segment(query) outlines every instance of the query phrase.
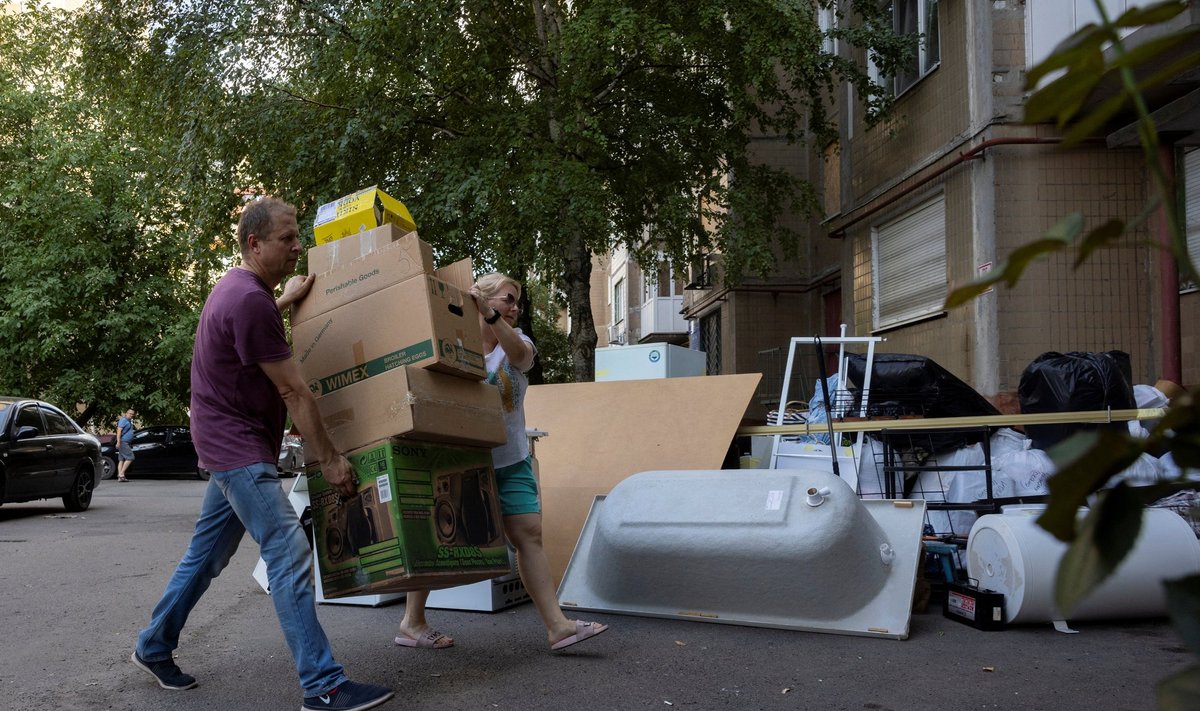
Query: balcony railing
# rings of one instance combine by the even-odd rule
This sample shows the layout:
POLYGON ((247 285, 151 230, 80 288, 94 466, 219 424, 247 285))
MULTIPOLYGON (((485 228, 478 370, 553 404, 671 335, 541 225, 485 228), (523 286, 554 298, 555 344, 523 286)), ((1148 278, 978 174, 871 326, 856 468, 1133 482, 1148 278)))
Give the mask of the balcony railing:
POLYGON ((687 320, 679 313, 683 306, 683 295, 666 297, 653 297, 641 305, 641 340, 662 339, 686 334, 688 330, 687 320))

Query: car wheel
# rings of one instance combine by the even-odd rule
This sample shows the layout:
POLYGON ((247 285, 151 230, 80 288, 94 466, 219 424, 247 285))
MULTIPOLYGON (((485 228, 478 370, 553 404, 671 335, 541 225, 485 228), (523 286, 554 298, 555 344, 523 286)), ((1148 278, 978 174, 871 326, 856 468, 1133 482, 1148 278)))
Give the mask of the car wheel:
POLYGON ((197 466, 197 478, 203 481, 208 481, 210 478, 210 472, 206 469, 197 466))
POLYGON ((117 464, 111 457, 102 457, 102 467, 101 480, 107 480, 113 478, 117 469, 117 464))
POLYGON ((94 476, 92 471, 85 467, 80 467, 76 474, 71 490, 63 498, 64 505, 69 512, 81 512, 87 510, 91 503, 94 487, 94 476))

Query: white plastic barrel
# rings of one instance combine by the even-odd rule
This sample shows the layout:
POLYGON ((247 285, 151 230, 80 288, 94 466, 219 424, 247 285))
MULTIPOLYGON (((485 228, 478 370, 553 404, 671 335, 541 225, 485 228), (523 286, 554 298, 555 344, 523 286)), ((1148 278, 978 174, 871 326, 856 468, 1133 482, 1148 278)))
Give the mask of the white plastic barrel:
MULTIPOLYGON (((967 546, 968 574, 981 588, 1004 593, 1007 620, 1011 623, 1045 622, 1062 619, 1054 602, 1054 588, 1059 562, 1068 547, 1036 524, 1043 507, 1028 507, 980 517, 971 529, 967 546)), ((1140 534, 1132 550, 1108 579, 1088 595, 1070 616, 1072 620, 1161 616, 1166 613, 1166 599, 1162 581, 1200 572, 1200 544, 1188 523, 1172 510, 1148 509, 1144 512, 1140 534)))

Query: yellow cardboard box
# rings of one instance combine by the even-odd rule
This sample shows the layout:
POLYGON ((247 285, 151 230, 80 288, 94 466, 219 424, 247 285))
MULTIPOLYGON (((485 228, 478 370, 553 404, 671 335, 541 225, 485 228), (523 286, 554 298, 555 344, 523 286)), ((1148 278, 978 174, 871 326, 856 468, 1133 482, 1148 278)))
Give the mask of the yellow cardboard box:
MULTIPOLYGON (((432 250, 414 231, 360 257, 324 272, 316 274, 309 295, 294 305, 291 318, 293 326, 317 317, 365 296, 415 277, 434 273, 432 250)), ((362 234, 367 234, 396 229, 389 225, 362 234)), ((356 235, 324 246, 332 246, 357 239, 356 235)))
POLYGON ((509 562, 491 453, 486 449, 452 447, 402 439, 391 439, 374 443, 347 455, 356 475, 359 495, 345 501, 327 484, 316 465, 307 468, 312 508, 318 566, 324 594, 330 599, 353 594, 406 591, 460 585, 508 573, 509 562))
POLYGON ((385 247, 403 238, 412 237, 422 246, 422 259, 427 262, 425 271, 432 271, 432 251, 427 244, 420 240, 416 232, 408 232, 390 223, 311 248, 307 252, 309 274, 318 274, 330 271, 385 247))
POLYGON ((314 223, 314 233, 318 245, 330 242, 389 223, 394 224, 407 232, 417 229, 415 223, 406 207, 398 200, 388 195, 376 186, 372 186, 319 207, 314 223))
POLYGON ((477 308, 473 300, 454 287, 430 275, 418 275, 293 325, 293 353, 303 375, 315 393, 321 395, 400 366, 425 368, 472 380, 482 380, 486 374, 477 308))
POLYGON ((347 451, 393 436, 467 446, 494 447, 504 443, 507 439, 498 387, 481 381, 454 377, 424 369, 402 366, 332 390, 316 399, 319 411, 337 451, 347 451))

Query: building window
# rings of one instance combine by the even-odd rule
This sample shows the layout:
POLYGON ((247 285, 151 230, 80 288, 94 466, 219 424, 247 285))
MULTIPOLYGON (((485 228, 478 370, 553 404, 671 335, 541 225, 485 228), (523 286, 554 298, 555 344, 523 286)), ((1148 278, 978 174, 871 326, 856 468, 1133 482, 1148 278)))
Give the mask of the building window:
POLYGON ((822 50, 824 53, 837 55, 838 47, 837 39, 831 35, 831 31, 837 29, 836 3, 832 3, 826 7, 818 7, 818 25, 823 37, 822 44, 822 50))
MULTIPOLYGON (((1026 0, 1025 25, 1027 41, 1026 48, 1027 67, 1032 67, 1045 60, 1058 44, 1089 23, 1099 23, 1100 17, 1093 0, 1026 0)), ((1127 11, 1151 4, 1151 0, 1104 0, 1109 19, 1114 20, 1127 11)), ((1118 28, 1119 35, 1124 37, 1135 31, 1135 27, 1118 28)), ((1043 86, 1054 77, 1062 74, 1055 74, 1042 80, 1043 86)))
MULTIPOLYGON (((1182 156, 1183 192, 1182 209, 1184 220, 1188 254, 1194 267, 1200 265, 1200 149, 1193 148, 1185 151, 1182 156)), ((1200 285, 1193 282, 1181 282, 1181 290, 1196 290, 1200 285)))
POLYGON ((892 4, 894 28, 898 34, 906 35, 919 34, 921 39, 916 52, 900 70, 894 80, 894 90, 896 95, 901 94, 921 78, 937 67, 940 61, 940 42, 938 24, 938 0, 896 0, 892 4))
POLYGON ((612 298, 612 323, 616 326, 621 325, 625 319, 625 305, 626 287, 625 278, 617 280, 613 285, 612 298))
POLYGON ((898 96, 940 65, 940 37, 938 21, 938 0, 893 0, 884 6, 892 16, 894 32, 901 35, 919 35, 920 39, 914 54, 900 67, 895 77, 883 77, 873 62, 868 61, 868 75, 880 86, 891 90, 893 95, 898 96))
POLYGON ((940 313, 947 295, 945 222, 944 195, 938 195, 895 220, 874 228, 872 236, 872 265, 874 290, 873 309, 874 329, 881 329, 940 313))
POLYGON ((665 263, 659 265, 656 273, 652 274, 643 271, 643 297, 642 304, 647 304, 656 298, 668 298, 681 295, 684 289, 684 281, 676 277, 670 265, 665 263))

